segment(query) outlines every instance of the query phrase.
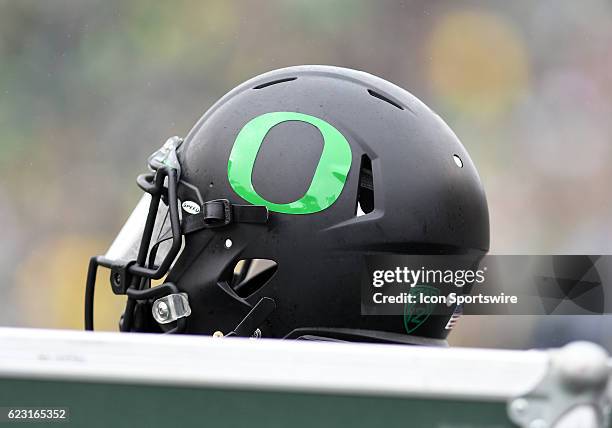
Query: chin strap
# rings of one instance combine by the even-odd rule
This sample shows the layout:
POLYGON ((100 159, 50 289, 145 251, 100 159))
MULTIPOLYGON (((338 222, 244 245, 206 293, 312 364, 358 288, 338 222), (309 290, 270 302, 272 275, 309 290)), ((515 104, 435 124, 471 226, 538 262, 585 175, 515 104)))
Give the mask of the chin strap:
POLYGON ((182 234, 189 234, 204 229, 222 227, 234 223, 244 223, 263 224, 267 223, 269 213, 267 207, 254 205, 242 205, 232 204, 226 199, 218 199, 205 202, 200 213, 191 215, 184 216, 182 223, 182 234))
POLYGON ((242 337, 251 337, 253 334, 265 321, 276 308, 276 304, 274 300, 267 297, 263 297, 259 301, 243 319, 232 331, 224 336, 229 337, 233 336, 242 337))

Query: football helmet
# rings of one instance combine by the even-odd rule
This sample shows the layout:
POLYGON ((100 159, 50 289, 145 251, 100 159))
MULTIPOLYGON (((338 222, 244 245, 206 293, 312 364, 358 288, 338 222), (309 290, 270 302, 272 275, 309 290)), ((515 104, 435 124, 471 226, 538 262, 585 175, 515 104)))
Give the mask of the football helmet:
POLYGON ((185 138, 173 137, 148 159, 149 171, 136 179, 145 194, 106 254, 91 259, 86 289, 85 328, 93 329, 94 285, 98 266, 111 268, 110 283, 114 293, 127 296, 127 304, 119 325, 121 331, 182 333, 211 335, 432 344, 443 344, 453 312, 432 316, 408 334, 401 316, 361 315, 361 279, 368 255, 403 254, 468 254, 477 262, 489 248, 489 222, 486 198, 476 170, 466 150, 444 121, 410 93, 384 80, 364 72, 329 66, 297 66, 272 71, 258 76, 233 89, 206 112, 185 138), (162 285, 151 286, 151 280, 162 280, 162 285))

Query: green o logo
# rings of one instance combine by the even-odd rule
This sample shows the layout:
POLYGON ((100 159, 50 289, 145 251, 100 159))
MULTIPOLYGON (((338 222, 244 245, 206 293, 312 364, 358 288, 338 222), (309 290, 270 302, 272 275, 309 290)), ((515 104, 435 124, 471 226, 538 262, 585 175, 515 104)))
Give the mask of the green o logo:
POLYGON ((325 121, 310 115, 294 112, 271 112, 256 117, 248 122, 240 131, 236 139, 228 161, 228 176, 230 184, 236 193, 247 201, 255 205, 264 205, 271 211, 288 214, 309 214, 321 211, 329 207, 336 201, 343 189, 351 165, 352 157, 350 145, 344 136, 334 127, 325 121), (266 135, 273 126, 287 121, 299 121, 308 123, 314 126, 321 132, 324 142, 322 154, 309 187, 305 194, 299 199, 293 202, 282 204, 273 203, 260 196, 254 188, 252 181, 252 174, 257 154, 266 135))

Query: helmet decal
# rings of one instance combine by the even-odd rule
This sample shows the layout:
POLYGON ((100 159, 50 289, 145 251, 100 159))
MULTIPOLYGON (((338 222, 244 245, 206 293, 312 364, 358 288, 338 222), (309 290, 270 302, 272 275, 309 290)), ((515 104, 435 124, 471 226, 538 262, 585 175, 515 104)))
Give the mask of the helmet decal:
POLYGON ((231 186, 236 193, 247 201, 255 205, 264 205, 271 211, 288 214, 312 214, 323 210, 334 204, 343 190, 352 160, 351 148, 347 140, 334 126, 319 118, 306 114, 294 112, 273 112, 263 114, 252 119, 241 129, 237 136, 228 161, 228 178, 231 186), (271 202, 260 196, 254 188, 252 181, 252 174, 257 154, 266 135, 275 126, 286 121, 298 121, 308 123, 316 127, 321 133, 323 137, 323 150, 309 187, 302 197, 292 202, 281 204, 271 202))
MULTIPOLYGON (((404 306, 404 311, 403 322, 406 333, 411 334, 421 326, 428 319, 435 309, 435 304, 430 303, 420 304, 414 304, 406 303, 404 306)), ((418 296, 423 294, 431 296, 439 295, 440 293, 438 289, 434 287, 426 285, 418 285, 411 289, 411 293, 418 296)))

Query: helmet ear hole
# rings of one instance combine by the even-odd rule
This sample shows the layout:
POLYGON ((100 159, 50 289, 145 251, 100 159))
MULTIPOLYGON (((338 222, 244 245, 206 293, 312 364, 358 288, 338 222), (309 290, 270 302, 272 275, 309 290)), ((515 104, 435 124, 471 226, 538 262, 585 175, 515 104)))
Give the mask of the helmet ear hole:
POLYGON ((232 289, 237 295, 243 298, 247 298, 262 288, 276 273, 278 265, 274 260, 266 259, 241 259, 229 267, 224 276, 232 289))
POLYGON ((367 154, 364 154, 361 159, 360 173, 359 178, 359 185, 357 195, 356 212, 356 216, 360 216, 368 214, 374 210, 374 186, 371 160, 367 154))

